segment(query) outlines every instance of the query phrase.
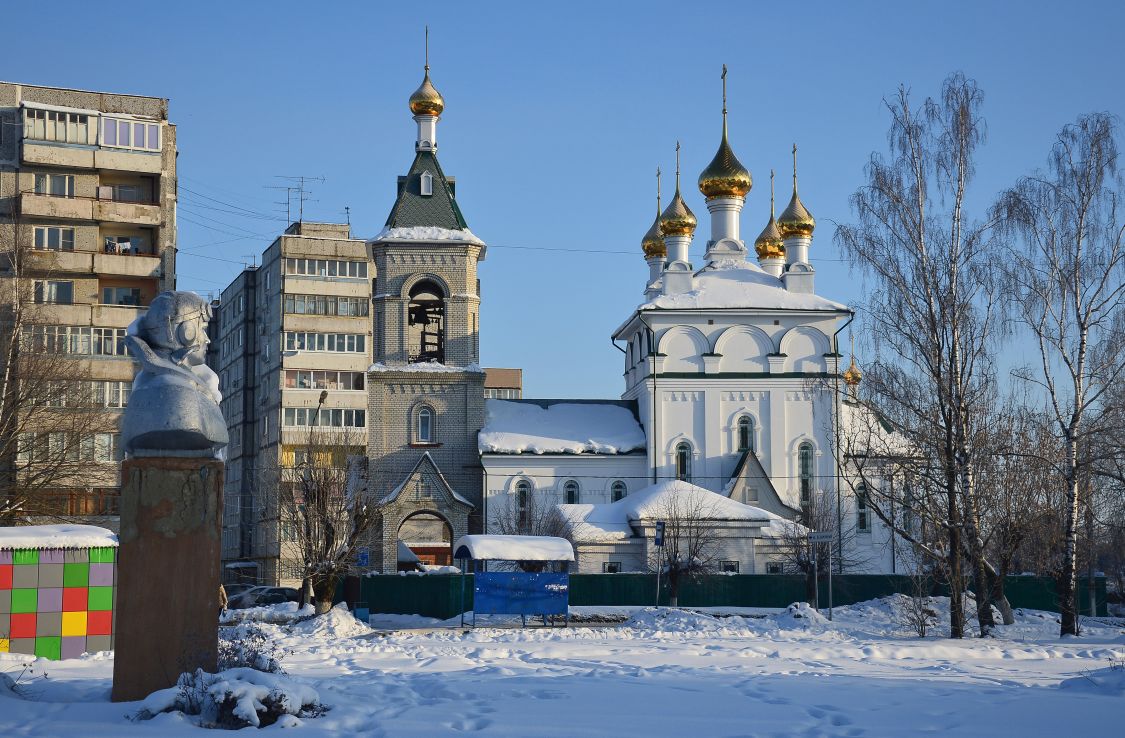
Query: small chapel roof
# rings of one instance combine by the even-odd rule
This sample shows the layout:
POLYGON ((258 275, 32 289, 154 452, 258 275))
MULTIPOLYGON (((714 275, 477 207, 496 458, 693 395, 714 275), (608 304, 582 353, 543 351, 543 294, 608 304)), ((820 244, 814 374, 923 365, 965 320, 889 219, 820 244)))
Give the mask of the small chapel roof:
POLYGON ((419 150, 407 175, 399 178, 398 195, 385 224, 387 228, 435 227, 452 231, 467 231, 468 227, 455 199, 453 185, 445 176, 433 151, 419 150), (431 195, 422 194, 422 177, 427 171, 431 177, 431 195))
POLYGON ((694 289, 685 293, 669 295, 658 295, 639 306, 641 310, 678 309, 765 309, 831 311, 847 311, 846 305, 813 294, 795 293, 786 289, 781 279, 766 272, 757 265, 746 260, 716 260, 694 275, 694 289))
POLYGON ((642 450, 646 443, 645 435, 636 417, 633 404, 626 401, 586 401, 502 400, 486 399, 486 421, 478 436, 478 448, 483 453, 506 454, 590 454, 613 455, 642 450))

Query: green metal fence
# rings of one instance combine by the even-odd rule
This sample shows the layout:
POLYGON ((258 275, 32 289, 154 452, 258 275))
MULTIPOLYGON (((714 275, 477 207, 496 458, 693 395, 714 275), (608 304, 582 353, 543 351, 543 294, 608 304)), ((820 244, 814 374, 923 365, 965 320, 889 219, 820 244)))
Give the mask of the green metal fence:
MULTIPOLYGON (((423 576, 378 575, 362 577, 358 599, 366 603, 372 613, 417 614, 444 620, 472 608, 473 575, 429 575, 423 576)), ((682 583, 678 604, 687 607, 725 606, 779 608, 805 599, 805 580, 800 575, 713 575, 682 583)), ((656 580, 653 574, 583 574, 570 576, 570 606, 610 606, 653 605, 656 599, 656 580)), ((833 605, 841 606, 898 593, 909 594, 912 588, 910 577, 891 575, 841 575, 833 577, 833 605)), ((1054 580, 1042 577, 1011 576, 1006 579, 1005 590, 1012 607, 1059 611, 1054 580)), ((1106 615, 1106 579, 1094 579, 1098 615, 1106 615)), ((1079 581, 1079 611, 1089 615, 1088 580, 1079 581)), ((822 579, 819 584, 820 605, 826 608, 828 601, 828 580, 822 579)), ((661 583, 660 604, 668 604, 667 580, 661 583)))

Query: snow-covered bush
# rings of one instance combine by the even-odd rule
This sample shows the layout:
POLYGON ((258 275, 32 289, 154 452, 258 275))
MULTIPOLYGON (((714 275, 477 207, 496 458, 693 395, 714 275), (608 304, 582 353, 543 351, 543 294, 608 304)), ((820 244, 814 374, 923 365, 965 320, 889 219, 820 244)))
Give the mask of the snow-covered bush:
POLYGON ((267 634, 261 625, 253 623, 243 623, 233 628, 221 629, 218 644, 218 669, 223 670, 243 667, 271 673, 285 674, 284 670, 280 664, 279 658, 283 655, 282 651, 267 634))
POLYGON ((316 691, 287 677, 247 668, 235 668, 212 674, 199 670, 181 675, 176 686, 152 693, 143 702, 133 720, 147 720, 163 712, 176 712, 198 717, 197 725, 205 728, 238 729, 249 726, 266 727, 283 719, 287 726, 300 725, 300 718, 315 717, 326 711, 316 691))

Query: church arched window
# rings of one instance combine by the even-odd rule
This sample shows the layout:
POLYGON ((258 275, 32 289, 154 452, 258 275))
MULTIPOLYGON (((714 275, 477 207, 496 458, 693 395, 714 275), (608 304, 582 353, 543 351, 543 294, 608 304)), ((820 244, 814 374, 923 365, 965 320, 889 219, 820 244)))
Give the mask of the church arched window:
POLYGON ((567 504, 578 504, 580 496, 580 488, 578 482, 573 480, 568 480, 564 486, 565 500, 567 504))
POLYGON ((420 194, 423 196, 431 196, 433 191, 433 175, 428 171, 424 171, 420 178, 420 194))
POLYGON ((441 288, 431 280, 422 280, 411 289, 408 310, 408 322, 410 342, 409 349, 409 358, 412 363, 444 362, 444 338, 445 296, 441 288))
POLYGON ((625 497, 627 493, 627 488, 625 482, 618 480, 611 485, 611 498, 613 502, 617 502, 625 497))
POLYGON ((798 448, 798 471, 800 498, 801 504, 808 504, 811 500, 813 485, 813 467, 814 451, 813 446, 810 442, 806 441, 800 444, 798 448))
POLYGON ((416 443, 434 443, 434 413, 429 407, 423 407, 418 410, 416 418, 416 428, 415 439, 416 443))
POLYGON ((753 451, 754 435, 754 423, 753 418, 749 415, 742 415, 737 422, 737 430, 738 452, 753 451))
POLYGON ((676 479, 683 481, 690 481, 691 475, 691 447, 688 442, 682 441, 676 447, 675 454, 676 479))
POLYGON ((530 510, 531 484, 525 480, 519 480, 515 486, 518 523, 520 531, 525 529, 529 526, 530 510))

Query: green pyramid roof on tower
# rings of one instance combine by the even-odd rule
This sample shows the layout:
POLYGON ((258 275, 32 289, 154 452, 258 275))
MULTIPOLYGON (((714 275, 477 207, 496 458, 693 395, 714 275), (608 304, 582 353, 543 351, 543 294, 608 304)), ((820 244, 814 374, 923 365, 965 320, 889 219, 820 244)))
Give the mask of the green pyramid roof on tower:
POLYGON ((399 178, 397 198, 385 224, 389 228, 436 227, 451 230, 467 230, 467 224, 455 200, 453 183, 446 178, 433 151, 419 150, 407 175, 399 178), (428 171, 432 177, 432 195, 423 195, 421 191, 422 174, 428 171))

